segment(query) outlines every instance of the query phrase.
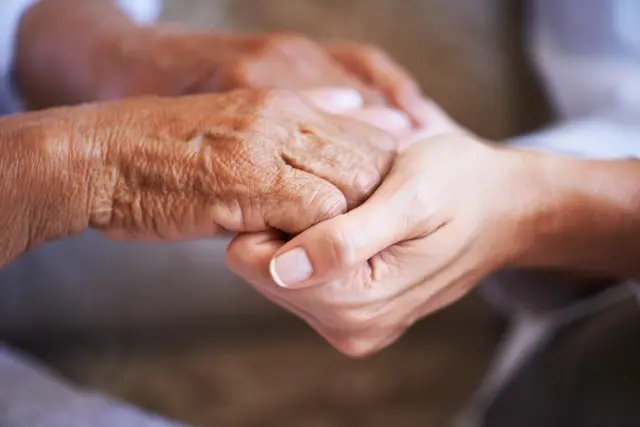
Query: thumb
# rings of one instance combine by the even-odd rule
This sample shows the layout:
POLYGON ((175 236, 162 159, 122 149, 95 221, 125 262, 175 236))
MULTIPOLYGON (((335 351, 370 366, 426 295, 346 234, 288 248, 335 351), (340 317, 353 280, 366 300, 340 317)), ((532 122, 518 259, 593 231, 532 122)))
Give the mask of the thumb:
POLYGON ((411 228, 405 219, 411 198, 406 197, 407 191, 392 192, 399 187, 387 180, 379 190, 361 206, 347 213, 320 223, 303 232, 288 242, 275 253, 270 263, 270 273, 272 278, 279 286, 289 288, 303 288, 340 277, 386 248, 404 239, 411 228))

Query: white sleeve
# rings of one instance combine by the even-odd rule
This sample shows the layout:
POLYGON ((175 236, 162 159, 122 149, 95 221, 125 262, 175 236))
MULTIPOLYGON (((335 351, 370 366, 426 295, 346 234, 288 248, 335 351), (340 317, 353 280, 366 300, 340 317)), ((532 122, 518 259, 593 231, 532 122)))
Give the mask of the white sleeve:
POLYGON ((586 8, 583 0, 537 0, 531 2, 529 44, 530 52, 550 98, 561 120, 556 125, 536 133, 515 138, 513 144, 587 157, 603 158, 640 157, 640 3, 636 0, 615 0, 604 2, 594 2, 586 8))
MULTIPOLYGON (((14 113, 22 110, 19 94, 13 83, 12 72, 17 31, 22 16, 37 0, 0 0, 0 115, 14 113)), ((116 0, 117 4, 136 22, 140 24, 146 24, 154 22, 158 19, 162 8, 162 0, 116 0)))
POLYGON ((6 0, 0 3, 0 115, 8 114, 21 110, 20 103, 16 96, 12 82, 12 67, 16 40, 16 36, 20 19, 24 12, 38 0, 6 0))
POLYGON ((583 118, 578 118, 561 122, 555 125, 537 132, 513 138, 508 142, 513 146, 535 149, 587 158, 612 159, 640 157, 640 107, 624 106, 617 109, 599 111, 583 118))
POLYGON ((120 7, 124 11, 129 15, 132 20, 141 25, 154 23, 159 19, 162 9, 162 0, 116 0, 116 2, 120 7))

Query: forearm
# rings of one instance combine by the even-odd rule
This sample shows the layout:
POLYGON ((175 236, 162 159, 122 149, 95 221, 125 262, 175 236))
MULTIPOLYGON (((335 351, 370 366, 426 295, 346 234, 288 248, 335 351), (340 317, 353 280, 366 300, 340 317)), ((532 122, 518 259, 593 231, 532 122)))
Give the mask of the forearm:
POLYGON ((34 109, 92 101, 101 98, 104 91, 108 91, 108 79, 117 60, 116 56, 119 41, 124 35, 136 30, 137 26, 112 0, 42 0, 37 3, 24 15, 19 28, 15 65, 16 79, 22 96, 27 106, 34 109))
POLYGON ((607 275, 619 278, 640 277, 640 161, 631 159, 625 160, 585 160, 539 153, 525 155, 530 159, 524 162, 523 174, 528 175, 525 179, 534 209, 535 215, 526 222, 530 225, 524 230, 522 255, 518 261, 521 266, 554 268, 607 275))
POLYGON ((89 225, 89 188, 94 177, 89 176, 88 159, 89 153, 79 153, 71 147, 75 133, 63 130, 70 128, 64 110, 56 114, 31 113, 0 118, 0 168, 3 172, 3 178, 0 182, 0 268, 19 255, 41 243, 82 231, 89 225))

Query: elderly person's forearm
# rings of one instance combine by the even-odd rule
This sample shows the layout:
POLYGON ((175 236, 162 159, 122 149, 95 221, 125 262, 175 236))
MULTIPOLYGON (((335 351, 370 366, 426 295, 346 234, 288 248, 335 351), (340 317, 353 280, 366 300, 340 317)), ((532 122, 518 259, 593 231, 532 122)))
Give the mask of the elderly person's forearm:
POLYGON ((119 8, 114 0, 40 0, 26 12, 19 27, 15 65, 16 80, 26 106, 35 109, 86 102, 109 97, 109 81, 116 78, 124 65, 118 56, 125 38, 135 32, 137 25, 119 8))
POLYGON ((0 268, 24 252, 45 241, 82 231, 89 223, 89 195, 83 187, 90 179, 86 165, 82 159, 88 158, 80 152, 70 156, 71 141, 80 136, 75 132, 63 132, 67 120, 63 114, 46 116, 41 113, 32 113, 23 115, 11 116, 0 119, 0 168, 3 172, 3 178, 0 183, 0 268))
POLYGON ((363 203, 387 172, 396 153, 397 142, 392 135, 355 120, 325 114, 291 92, 247 89, 221 94, 174 98, 151 97, 52 109, 8 117, 0 121, 0 165, 5 172, 0 188, 1 243, 0 266, 40 243, 79 232, 90 226, 117 238, 158 241, 188 240, 212 236, 221 228, 237 232, 276 229, 293 234, 363 203))

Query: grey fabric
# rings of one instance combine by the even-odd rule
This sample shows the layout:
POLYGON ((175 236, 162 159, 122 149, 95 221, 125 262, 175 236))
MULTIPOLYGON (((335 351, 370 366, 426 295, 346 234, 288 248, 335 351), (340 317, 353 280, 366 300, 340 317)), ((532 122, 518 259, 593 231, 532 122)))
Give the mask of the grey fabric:
POLYGON ((25 356, 5 346, 0 346, 0 427, 185 427, 179 424, 143 412, 125 404, 113 401, 94 393, 84 392, 75 388, 25 356))
POLYGON ((563 292, 569 285, 561 280, 553 280, 552 276, 531 272, 513 271, 509 274, 493 277, 491 283, 483 285, 485 296, 489 297, 490 303, 504 312, 509 319, 510 325, 488 371, 481 384, 456 419, 454 425, 458 427, 480 427, 485 414, 496 398, 504 393, 505 388, 515 379, 534 356, 541 352, 546 352, 546 345, 567 327, 597 316, 601 313, 622 303, 636 304, 632 291, 637 285, 632 282, 626 282, 608 288, 602 291, 584 295, 580 293, 563 292), (554 285, 561 288, 554 290, 554 285))
POLYGON ((557 272, 553 272, 518 269, 505 269, 484 280, 478 288, 480 295, 494 308, 510 316, 531 315, 541 315, 562 310, 581 300, 598 300, 598 294, 604 291, 603 295, 610 295, 615 292, 620 297, 613 298, 605 296, 615 302, 626 297, 631 297, 639 285, 628 282, 616 282, 612 280, 593 280, 590 287, 585 280, 577 284, 572 284, 576 279, 557 272), (597 282, 601 286, 594 286, 597 282))
POLYGON ((555 337, 540 348, 503 387, 486 411, 481 427, 635 427, 640 426, 640 347, 640 308, 632 300, 612 307, 597 315, 566 326, 555 337))

